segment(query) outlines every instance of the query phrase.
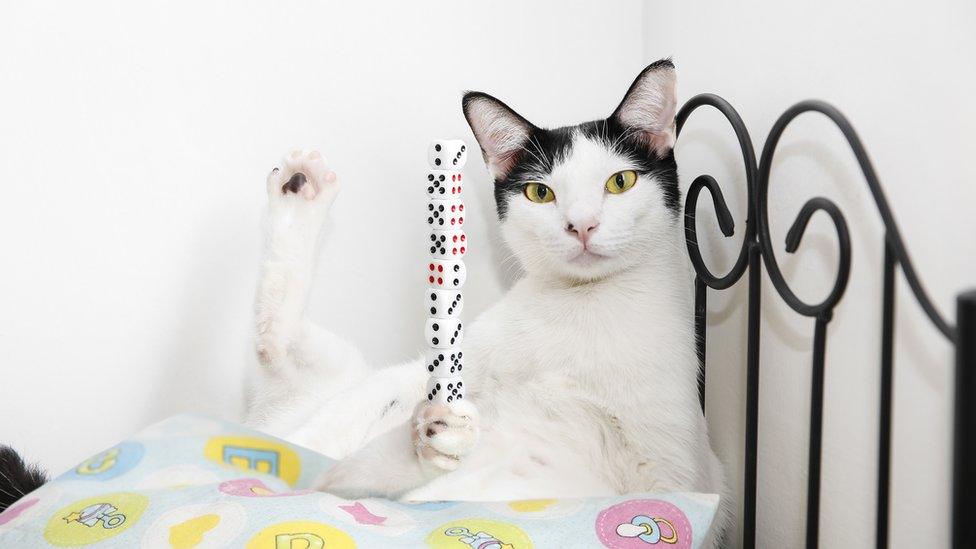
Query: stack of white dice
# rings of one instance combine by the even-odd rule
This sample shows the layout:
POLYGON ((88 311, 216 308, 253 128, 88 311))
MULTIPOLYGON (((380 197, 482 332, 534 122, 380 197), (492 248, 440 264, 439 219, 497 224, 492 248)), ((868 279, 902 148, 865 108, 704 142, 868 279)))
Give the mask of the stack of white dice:
POLYGON ((428 316, 425 328, 425 338, 429 348, 426 355, 426 368, 430 375, 427 387, 427 400, 436 403, 451 403, 464 398, 464 386, 461 376, 463 365, 463 353, 461 346, 464 330, 459 316, 463 308, 462 288, 466 279, 466 269, 462 258, 467 250, 467 240, 463 228, 466 209, 460 197, 462 190, 462 169, 466 163, 467 148, 463 140, 438 140, 431 144, 428 153, 430 168, 426 178, 428 196, 427 221, 431 229, 428 242, 431 259, 426 266, 425 273, 427 284, 425 306, 428 316))

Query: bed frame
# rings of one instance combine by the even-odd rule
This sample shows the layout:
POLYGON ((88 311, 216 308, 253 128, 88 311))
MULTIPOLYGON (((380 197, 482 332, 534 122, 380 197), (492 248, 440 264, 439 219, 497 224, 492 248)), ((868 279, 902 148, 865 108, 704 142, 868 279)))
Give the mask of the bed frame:
POLYGON ((717 181, 709 175, 698 175, 688 190, 685 206, 685 228, 690 258, 695 268, 695 323, 700 366, 699 396, 704 410, 705 380, 706 305, 708 290, 728 290, 748 272, 748 327, 743 535, 742 546, 747 549, 755 548, 758 415, 759 400, 760 284, 763 268, 785 304, 801 315, 814 318, 807 493, 806 547, 818 548, 825 351, 828 327, 835 307, 844 295, 850 272, 851 248, 847 222, 836 204, 827 198, 816 197, 806 201, 786 235, 786 253, 796 252, 811 216, 819 210, 830 216, 836 231, 840 250, 838 271, 831 291, 823 301, 813 304, 804 302, 791 289, 778 265, 770 232, 768 214, 768 192, 771 166, 778 142, 790 122, 805 112, 817 112, 827 117, 840 129, 856 158, 880 214, 885 231, 882 241, 884 256, 881 340, 880 425, 878 445, 876 546, 888 548, 893 353, 896 268, 900 268, 918 304, 940 333, 954 346, 956 359, 955 424, 952 499, 952 548, 976 548, 976 290, 958 295, 955 327, 936 310, 918 278, 882 188, 863 145, 847 118, 834 106, 818 100, 803 101, 789 108, 776 120, 763 147, 758 164, 749 133, 737 111, 725 100, 713 94, 701 94, 688 101, 677 115, 678 135, 691 114, 704 105, 719 110, 732 126, 740 146, 745 169, 748 204, 744 241, 732 269, 718 277, 707 268, 699 250, 696 222, 697 201, 703 188, 709 192, 720 229, 725 237, 732 237, 734 222, 717 181))

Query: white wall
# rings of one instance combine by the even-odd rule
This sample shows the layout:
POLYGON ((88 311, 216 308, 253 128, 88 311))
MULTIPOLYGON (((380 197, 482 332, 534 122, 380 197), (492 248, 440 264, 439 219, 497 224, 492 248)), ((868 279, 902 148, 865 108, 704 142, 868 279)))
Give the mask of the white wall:
MULTIPOLYGON (((767 2, 642 3, 614 2, 299 4, 289 10, 266 3, 213 5, 24 3, 6 5, 0 15, 0 185, 0 369, 0 435, 56 472, 154 420, 188 409, 236 419, 241 411, 243 372, 252 367, 250 311, 258 261, 264 174, 280 154, 295 146, 321 148, 345 181, 312 301, 312 317, 354 338, 378 362, 402 359, 417 351, 420 280, 399 274, 423 258, 418 211, 423 202, 411 178, 423 168, 425 143, 436 135, 470 137, 458 107, 461 89, 482 89, 502 97, 539 125, 562 124, 606 115, 644 63, 674 54, 684 99, 704 90, 723 94, 741 110, 759 147, 776 115, 796 100, 813 96, 832 100, 851 116, 875 160, 920 272, 939 308, 951 315, 954 292, 974 282, 973 218, 965 213, 976 197, 972 157, 975 125, 974 9, 971 3, 852 5, 831 0, 814 10, 767 2)), ((880 224, 838 134, 812 116, 797 122, 781 145, 772 185, 774 238, 781 239, 802 201, 819 193, 835 199, 848 215, 855 251, 852 281, 828 341, 823 546, 867 547, 872 535, 876 424, 880 224)), ((896 394, 895 522, 916 516, 894 546, 938 546, 946 541, 951 367, 949 350, 900 288, 896 394)), ((765 281, 759 546, 796 547, 802 537, 810 323, 785 309, 765 281)), ((744 374, 744 291, 711 297, 709 405, 712 433, 736 486, 740 486, 744 374)), ((472 256, 469 302, 472 315, 496 298, 509 282, 495 238, 493 207, 485 169, 475 160, 470 169, 472 256)), ((742 228, 741 175, 733 140, 717 115, 699 114, 688 126, 678 148, 685 185, 700 172, 718 176, 742 228)), ((799 292, 811 299, 822 294, 835 250, 829 224, 817 219, 797 258, 780 257, 799 292)), ((737 239, 709 243, 714 265, 729 265, 737 239)), ((707 209, 702 212, 703 232, 718 233, 707 209)))
MULTIPOLYGON (((471 137, 459 108, 462 89, 484 89, 505 98, 543 125, 603 116, 613 108, 642 62, 640 4, 636 0, 605 7, 596 3, 518 2, 338 3, 222 3, 12 3, 0 11, 0 169, 3 192, 0 201, 0 441, 13 444, 57 472, 155 420, 188 409, 236 419, 242 409, 242 372, 252 366, 251 310, 259 256, 265 175, 282 154, 296 147, 319 148, 331 159, 345 186, 334 208, 335 230, 327 246, 311 305, 311 317, 356 339, 370 359, 390 363, 416 354, 422 341, 421 278, 404 275, 426 255, 419 174, 426 168, 426 144, 435 137, 471 137), (593 27, 619 29, 615 39, 589 41, 593 27)), ((469 257, 468 312, 472 316, 499 296, 507 281, 493 246, 494 208, 484 166, 474 155, 467 185, 473 251, 469 257)))
MULTIPOLYGON (((794 102, 813 97, 830 101, 847 113, 867 145, 919 273, 939 309, 952 320, 956 292, 976 285, 976 221, 971 214, 976 195, 973 136, 976 132, 976 5, 966 0, 919 2, 777 2, 752 0, 644 4, 646 58, 675 55, 684 100, 700 92, 715 92, 731 101, 747 122, 758 153, 775 118, 794 102)), ((853 270, 846 298, 838 308, 828 336, 821 530, 822 547, 873 547, 880 329, 882 227, 866 186, 839 132, 822 116, 806 115, 793 123, 778 148, 771 184, 771 224, 780 262, 792 286, 808 301, 820 300, 833 282, 837 250, 832 226, 821 213, 815 218, 795 258, 782 251, 782 241, 801 204, 818 194, 835 200, 846 214, 853 244, 853 270)), ((900 277, 897 297, 892 528, 891 547, 945 547, 948 543, 952 374, 950 348, 928 323, 900 277)), ((806 465, 812 323, 787 309, 764 275, 760 414, 759 547, 801 547, 805 525, 806 465)), ((741 491, 745 376, 745 279, 734 292, 709 294, 709 413, 712 436, 727 461, 736 460, 729 474, 741 491)), ((738 252, 745 212, 741 159, 731 131, 715 111, 695 114, 678 143, 678 160, 685 185, 702 172, 714 175, 723 186, 740 231, 729 243, 721 239, 706 195, 700 200, 700 232, 707 234, 713 270, 725 272, 738 252)))

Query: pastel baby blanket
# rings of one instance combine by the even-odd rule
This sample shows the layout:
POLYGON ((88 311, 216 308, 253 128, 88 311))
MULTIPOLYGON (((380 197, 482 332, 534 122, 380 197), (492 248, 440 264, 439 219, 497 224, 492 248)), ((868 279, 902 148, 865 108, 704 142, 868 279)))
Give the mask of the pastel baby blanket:
POLYGON ((0 515, 0 548, 62 547, 189 548, 238 547, 276 549, 326 549, 416 547, 455 549, 505 549, 599 547, 624 548, 698 548, 708 532, 719 498, 715 495, 689 494, 644 494, 576 500, 541 500, 498 502, 442 502, 408 503, 379 499, 348 500, 307 488, 334 461, 309 450, 237 425, 198 416, 180 415, 151 426, 129 439, 92 457, 23 498, 0 515))

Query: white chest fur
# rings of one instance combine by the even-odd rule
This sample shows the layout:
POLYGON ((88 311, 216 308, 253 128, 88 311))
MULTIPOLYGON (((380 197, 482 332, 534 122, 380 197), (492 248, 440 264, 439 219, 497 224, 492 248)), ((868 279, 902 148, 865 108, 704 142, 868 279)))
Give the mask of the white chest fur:
MULTIPOLYGON (((705 440, 704 425, 697 407, 697 365, 692 338, 690 296, 657 293, 647 279, 663 272, 635 269, 607 281, 577 286, 560 285, 529 277, 516 285, 504 299, 469 326, 467 340, 471 397, 482 411, 484 436, 475 455, 468 458, 459 470, 416 492, 415 497, 463 497, 466 490, 490 498, 584 496, 654 488, 642 483, 642 478, 653 476, 658 484, 668 484, 669 475, 649 475, 641 469, 679 467, 674 476, 700 476, 707 468, 707 443, 673 444, 676 438, 705 440)), ((663 271, 666 276, 685 277, 681 268, 663 271)), ((661 285, 671 289, 679 285, 669 280, 661 285)))

